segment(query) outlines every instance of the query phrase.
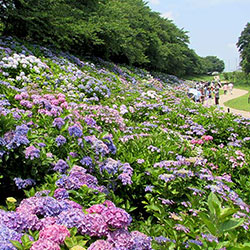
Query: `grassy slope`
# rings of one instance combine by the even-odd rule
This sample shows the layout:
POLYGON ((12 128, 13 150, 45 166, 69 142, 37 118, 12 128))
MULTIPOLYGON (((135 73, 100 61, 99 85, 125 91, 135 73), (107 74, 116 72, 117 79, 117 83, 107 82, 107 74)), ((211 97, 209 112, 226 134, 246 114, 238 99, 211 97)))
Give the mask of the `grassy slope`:
POLYGON ((228 107, 240 110, 249 111, 250 111, 250 103, 248 103, 248 99, 250 91, 250 86, 243 85, 239 85, 235 87, 243 90, 247 90, 248 92, 247 94, 242 96, 228 101, 223 104, 228 107))

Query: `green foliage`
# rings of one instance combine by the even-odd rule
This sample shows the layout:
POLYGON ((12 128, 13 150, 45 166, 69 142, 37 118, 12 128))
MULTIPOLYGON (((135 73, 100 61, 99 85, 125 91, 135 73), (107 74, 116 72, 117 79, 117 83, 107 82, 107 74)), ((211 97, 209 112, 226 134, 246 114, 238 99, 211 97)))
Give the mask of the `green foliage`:
POLYGON ((240 52, 241 56, 241 60, 240 65, 241 65, 244 72, 246 73, 250 73, 250 23, 248 22, 246 26, 243 31, 242 31, 240 36, 238 40, 237 46, 240 52))
POLYGON ((222 72, 224 70, 225 66, 224 62, 215 56, 206 56, 208 57, 201 58, 202 72, 202 73, 206 73, 206 74, 214 72, 222 72))
POLYGON ((204 63, 194 51, 188 47, 189 39, 186 32, 176 26, 172 21, 162 17, 158 13, 154 12, 141 0, 134 0, 88 1, 46 0, 42 1, 34 0, 2 0, 0 20, 0 33, 2 29, 4 35, 9 35, 18 37, 23 39, 36 41, 41 44, 51 45, 64 50, 69 50, 78 54, 85 55, 92 55, 119 62, 144 67, 151 70, 164 72, 177 75, 189 75, 198 74, 210 71, 222 71, 224 67, 220 62, 215 62, 209 63, 209 68, 206 61, 204 63))

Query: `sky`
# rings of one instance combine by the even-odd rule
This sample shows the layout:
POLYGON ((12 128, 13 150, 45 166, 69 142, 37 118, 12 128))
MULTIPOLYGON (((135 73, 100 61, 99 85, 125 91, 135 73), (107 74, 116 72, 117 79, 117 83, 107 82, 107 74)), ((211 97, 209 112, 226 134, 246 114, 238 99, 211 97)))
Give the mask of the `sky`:
POLYGON ((247 23, 250 22, 250 0, 147 0, 147 4, 152 10, 160 13, 164 17, 172 20, 177 27, 186 31, 190 41, 189 47, 195 50, 198 55, 203 57, 208 56, 216 56, 225 62, 225 72, 238 70, 239 68, 240 56, 236 44, 247 23))

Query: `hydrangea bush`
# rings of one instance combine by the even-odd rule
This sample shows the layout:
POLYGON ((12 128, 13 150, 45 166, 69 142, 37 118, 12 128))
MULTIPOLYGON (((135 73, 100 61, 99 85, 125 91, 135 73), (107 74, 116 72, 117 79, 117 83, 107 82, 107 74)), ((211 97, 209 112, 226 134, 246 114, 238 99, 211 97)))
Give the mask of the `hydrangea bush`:
POLYGON ((249 164, 250 160, 249 145, 250 120, 220 111, 214 107, 209 108, 192 102, 185 97, 188 84, 176 77, 110 63, 96 58, 89 62, 64 52, 55 51, 36 45, 18 42, 10 38, 1 38, 0 43, 0 174, 1 209, 0 214, 0 249, 29 249, 34 250, 47 249, 98 250, 201 249, 249 249, 250 195, 249 164))

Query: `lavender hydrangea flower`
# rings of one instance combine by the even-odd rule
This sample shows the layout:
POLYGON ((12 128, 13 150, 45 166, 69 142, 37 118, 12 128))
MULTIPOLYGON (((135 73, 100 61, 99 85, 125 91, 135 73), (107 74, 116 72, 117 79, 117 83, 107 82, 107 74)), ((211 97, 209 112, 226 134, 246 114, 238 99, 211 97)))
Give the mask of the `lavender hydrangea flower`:
POLYGON ((92 167, 93 165, 92 158, 87 156, 85 158, 84 156, 80 162, 84 167, 86 165, 88 167, 92 167))
POLYGON ((133 244, 133 240, 131 235, 127 230, 123 229, 117 229, 119 230, 112 231, 109 233, 108 238, 108 242, 113 243, 116 248, 121 249, 121 248, 128 249, 132 249, 133 244))
POLYGON ((69 198, 69 194, 67 190, 63 188, 57 188, 54 192, 54 198, 59 199, 67 199, 69 198))
MULTIPOLYGON (((9 228, 5 225, 1 223, 0 224, 0 246, 5 242, 7 246, 7 243, 10 243, 9 240, 14 240, 19 241, 21 240, 22 234, 17 232, 14 230, 9 228)), ((3 220, 2 222, 4 222, 3 220)), ((2 249, 1 247, 0 249, 2 249)))
POLYGON ((69 127, 68 130, 70 136, 81 137, 83 134, 82 130, 79 126, 75 124, 75 125, 69 127))
POLYGON ((114 155, 116 154, 117 150, 116 146, 115 146, 111 137, 112 136, 107 136, 102 139, 104 139, 109 140, 107 141, 109 142, 105 141, 104 142, 108 147, 110 153, 114 155))
POLYGON ((31 179, 24 179, 16 177, 17 178, 14 178, 15 183, 18 188, 18 189, 22 189, 28 187, 26 186, 31 186, 36 184, 35 180, 31 179))
POLYGON ((176 224, 174 228, 175 229, 178 231, 182 231, 186 233, 189 233, 190 231, 190 229, 186 227, 185 226, 180 224, 176 224))
POLYGON ((25 149, 25 158, 28 159, 28 158, 32 160, 35 158, 39 158, 40 156, 40 150, 32 145, 30 146, 25 149))
POLYGON ((103 215, 106 222, 109 227, 119 229, 129 226, 132 220, 131 216, 124 210, 120 208, 114 207, 109 207, 109 209, 103 211, 102 215, 103 215))
POLYGON ((133 246, 132 249, 149 250, 153 249, 151 247, 151 243, 152 239, 146 235, 138 231, 132 231, 131 234, 133 242, 133 246))
POLYGON ((20 146, 21 145, 25 145, 29 144, 29 140, 27 139, 26 135, 16 134, 15 132, 11 131, 7 133, 4 136, 4 141, 7 148, 8 149, 14 149, 20 146))
POLYGON ((67 141, 65 137, 61 135, 60 135, 58 136, 57 136, 55 140, 57 144, 57 146, 60 146, 66 143, 66 141, 67 141))
POLYGON ((201 237, 209 241, 210 242, 214 242, 219 243, 218 238, 210 234, 202 234, 204 233, 200 234, 203 236, 201 237))
POLYGON ((108 173, 113 175, 117 173, 119 168, 121 165, 120 161, 117 161, 111 158, 106 159, 104 162, 103 161, 100 165, 100 172, 102 173, 103 171, 107 171, 108 173))
POLYGON ((61 173, 65 173, 66 171, 69 167, 69 166, 64 160, 60 159, 55 165, 53 169, 55 171, 57 171, 61 173))
POLYGON ((85 216, 86 216, 82 210, 80 209, 69 209, 71 210, 63 211, 57 216, 57 224, 63 225, 67 227, 67 228, 71 228, 75 227, 80 230, 80 227, 82 223, 82 221, 85 221, 85 216))
POLYGON ((152 192, 154 187, 153 185, 147 185, 145 188, 145 192, 152 192))
POLYGON ((15 132, 17 133, 15 134, 22 135, 27 135, 27 134, 29 130, 28 126, 24 124, 20 125, 22 126, 17 126, 15 132))
POLYGON ((80 228, 79 228, 82 235, 87 234, 91 236, 99 236, 97 237, 107 236, 108 232, 109 231, 108 226, 103 215, 95 213, 93 214, 86 214, 83 221, 81 221, 80 228))
POLYGON ((63 119, 61 118, 55 118, 53 122, 53 126, 58 128, 59 129, 63 128, 62 127, 65 123, 63 119))

